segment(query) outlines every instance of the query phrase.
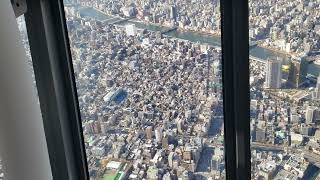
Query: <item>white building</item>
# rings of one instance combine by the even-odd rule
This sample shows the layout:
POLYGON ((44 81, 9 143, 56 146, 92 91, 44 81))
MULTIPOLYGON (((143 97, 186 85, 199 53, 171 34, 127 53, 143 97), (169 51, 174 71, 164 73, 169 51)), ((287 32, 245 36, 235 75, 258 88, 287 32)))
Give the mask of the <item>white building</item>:
POLYGON ((276 89, 281 87, 281 80, 282 76, 281 65, 281 61, 277 60, 268 60, 266 64, 266 73, 265 88, 267 88, 276 89))
POLYGON ((136 28, 134 24, 129 24, 125 26, 127 36, 135 36, 136 34, 136 28))
POLYGON ((309 124, 313 122, 314 120, 315 115, 317 108, 312 106, 308 106, 305 113, 306 123, 309 124))
POLYGON ((163 133, 163 128, 161 127, 157 127, 155 131, 155 137, 157 142, 160 143, 162 141, 163 133))
POLYGON ((92 154, 96 156, 103 156, 105 154, 105 150, 104 146, 99 147, 95 146, 91 149, 92 154))
POLYGON ((319 100, 320 100, 320 74, 317 79, 316 90, 316 99, 319 100))

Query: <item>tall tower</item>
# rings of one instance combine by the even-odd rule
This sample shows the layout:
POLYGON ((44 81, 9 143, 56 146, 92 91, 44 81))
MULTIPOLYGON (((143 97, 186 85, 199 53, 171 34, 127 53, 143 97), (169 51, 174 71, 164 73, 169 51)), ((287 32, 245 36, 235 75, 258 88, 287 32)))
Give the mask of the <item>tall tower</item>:
POLYGON ((152 126, 148 126, 146 129, 146 135, 147 139, 152 139, 153 134, 152 130, 152 126))
POLYGON ((307 61, 303 57, 299 59, 292 59, 291 62, 290 71, 289 69, 288 85, 292 87, 297 88, 302 84, 303 84, 305 79, 307 66, 307 61))
POLYGON ((279 60, 272 60, 268 59, 266 63, 266 75, 265 88, 267 88, 276 89, 281 87, 281 80, 282 76, 281 65, 281 61, 279 60))
POLYGON ((176 22, 177 14, 177 9, 175 5, 171 5, 173 6, 170 6, 170 19, 171 19, 175 22, 176 22))
POLYGON ((298 88, 300 83, 300 74, 301 62, 299 61, 292 60, 291 62, 290 71, 289 69, 288 85, 290 85, 292 87, 298 88))
POLYGON ((316 90, 316 99, 319 100, 320 100, 320 73, 317 79, 316 90))
POLYGON ((158 126, 155 130, 155 137, 157 142, 160 143, 161 143, 163 136, 163 128, 159 126, 159 128, 158 126))
POLYGON ((307 107, 305 115, 306 120, 306 124, 309 124, 313 122, 314 121, 315 113, 317 108, 312 106, 308 106, 310 107, 307 107))

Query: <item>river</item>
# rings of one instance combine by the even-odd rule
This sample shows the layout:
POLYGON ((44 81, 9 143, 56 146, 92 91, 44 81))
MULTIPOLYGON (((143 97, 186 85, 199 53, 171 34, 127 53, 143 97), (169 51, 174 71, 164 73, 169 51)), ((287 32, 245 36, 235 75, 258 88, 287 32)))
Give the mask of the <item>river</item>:
MULTIPOLYGON (((164 34, 165 35, 194 42, 206 43, 215 46, 221 46, 221 41, 220 37, 193 32, 174 30, 164 34)), ((275 58, 280 57, 286 61, 290 60, 290 57, 258 46, 250 48, 250 55, 257 58, 265 60, 269 58, 275 58)), ((116 21, 121 20, 121 18, 106 15, 92 8, 80 8, 80 15, 86 17, 96 18, 97 20, 106 21, 112 23, 116 21)), ((156 25, 150 24, 146 24, 142 22, 139 22, 133 19, 118 24, 122 25, 131 24, 135 24, 136 27, 140 29, 145 29, 153 31, 163 31, 169 28, 163 27, 156 25)), ((307 170, 303 179, 311 179, 319 173, 319 168, 313 165, 310 165, 307 170)), ((310 64, 308 67, 308 73, 315 76, 318 76, 320 71, 320 65, 310 64)))
MULTIPOLYGON (((221 46, 221 41, 220 37, 192 32, 175 30, 164 34, 166 35, 181 39, 188 40, 194 42, 206 43, 210 45, 217 46, 221 46)), ((257 58, 261 59, 266 60, 270 58, 276 58, 278 57, 287 61, 291 59, 286 55, 257 46, 254 47, 250 49, 250 55, 257 58)), ((97 20, 106 21, 112 23, 118 20, 121 20, 121 18, 109 16, 102 13, 92 8, 86 8, 80 8, 80 15, 87 17, 96 18, 97 20)), ((118 24, 122 25, 131 24, 135 24, 136 27, 140 29, 145 29, 153 31, 163 31, 169 28, 158 26, 159 25, 147 24, 134 20, 130 20, 118 24)), ((320 66, 312 63, 308 67, 307 73, 317 77, 320 71, 320 66)))

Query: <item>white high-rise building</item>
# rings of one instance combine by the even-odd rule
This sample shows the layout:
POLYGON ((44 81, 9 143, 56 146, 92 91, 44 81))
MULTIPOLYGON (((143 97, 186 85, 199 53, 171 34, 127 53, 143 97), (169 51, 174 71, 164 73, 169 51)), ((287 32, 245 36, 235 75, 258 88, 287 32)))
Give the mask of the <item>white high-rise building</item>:
POLYGON ((305 115, 306 120, 306 124, 309 124, 313 122, 315 116, 316 110, 317 108, 312 106, 308 106, 310 107, 307 107, 305 115))
POLYGON ((155 137, 157 142, 160 143, 162 141, 163 133, 163 128, 161 127, 157 127, 155 131, 155 137))
POLYGON ((281 87, 281 80, 282 76, 281 65, 281 61, 277 60, 268 60, 266 63, 266 73, 265 88, 267 88, 276 89, 281 87))
POLYGON ((173 164, 174 152, 170 152, 168 156, 168 161, 169 167, 173 167, 173 164))
POLYGON ((125 26, 126 30, 127 37, 128 36, 135 36, 136 34, 136 28, 134 24, 129 24, 125 26))
POLYGON ((178 133, 183 134, 183 120, 179 119, 178 121, 177 119, 177 127, 178 133))
POLYGON ((316 90, 316 99, 319 100, 320 100, 320 73, 317 79, 316 90))

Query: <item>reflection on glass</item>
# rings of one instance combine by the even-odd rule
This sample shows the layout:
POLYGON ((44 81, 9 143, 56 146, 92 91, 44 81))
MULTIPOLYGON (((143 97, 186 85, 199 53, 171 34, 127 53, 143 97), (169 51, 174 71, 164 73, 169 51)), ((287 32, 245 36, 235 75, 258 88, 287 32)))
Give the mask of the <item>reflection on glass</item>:
POLYGON ((249 26, 250 48, 250 63, 251 121, 252 179, 310 179, 319 178, 320 152, 320 75, 320 41, 320 0, 295 0, 289 1, 279 0, 256 1, 252 0, 248 3, 250 8, 249 26))
POLYGON ((21 37, 20 35, 20 39, 21 39, 23 45, 26 52, 26 59, 29 65, 30 69, 30 74, 31 74, 34 81, 34 88, 35 86, 34 74, 33 70, 32 61, 30 50, 28 37, 26 27, 25 19, 23 15, 17 18, 17 22, 21 37))
POLYGON ((0 156, 0 180, 4 180, 4 175, 2 161, 0 156))
POLYGON ((202 178, 207 179, 225 179, 224 157, 222 96, 221 77, 220 18, 220 3, 216 0, 202 0, 194 1, 166 0, 162 1, 152 0, 125 1, 121 0, 111 1, 104 0, 76 1, 70 0, 65 2, 65 9, 70 41, 84 132, 90 178, 95 179, 173 179, 179 178, 186 179, 202 178))
MULTIPOLYGON (((33 68, 32 63, 32 59, 31 57, 29 44, 26 27, 25 20, 24 16, 23 15, 17 18, 16 18, 19 31, 20 31, 20 38, 22 45, 23 45, 26 52, 26 60, 28 63, 29 64, 30 76, 32 76, 34 84, 34 92, 37 93, 37 90, 35 84, 33 68)), ((2 161, 0 156, 0 180, 4 180, 4 175, 5 177, 4 170, 3 166, 2 161)))

